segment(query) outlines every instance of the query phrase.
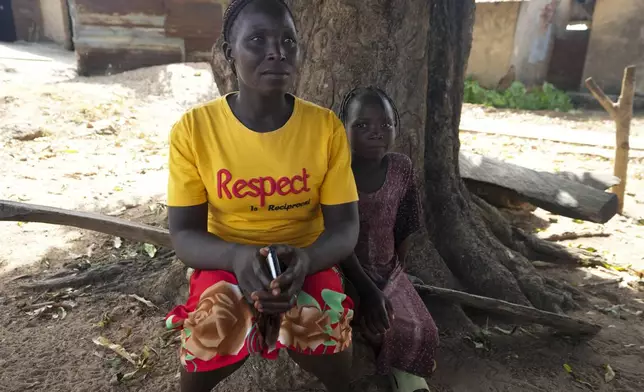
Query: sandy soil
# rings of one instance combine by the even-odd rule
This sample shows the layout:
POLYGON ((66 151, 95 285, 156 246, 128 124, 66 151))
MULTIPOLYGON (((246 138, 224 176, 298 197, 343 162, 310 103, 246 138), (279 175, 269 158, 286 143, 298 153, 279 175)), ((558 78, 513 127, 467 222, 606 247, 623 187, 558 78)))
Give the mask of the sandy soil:
MULTIPOLYGON (((49 56, 53 48, 33 45, 16 46, 0 45, 0 57, 24 58, 0 63, 0 141, 3 152, 0 157, 0 198, 39 204, 112 213, 146 202, 164 193, 166 186, 167 135, 171 126, 188 107, 219 95, 206 64, 186 64, 155 67, 109 77, 83 78, 75 76, 73 53, 56 51, 56 56, 49 56), (39 77, 27 82, 33 74, 39 77), (33 61, 34 56, 42 61, 33 61)), ((41 260, 48 248, 79 238, 79 232, 63 232, 58 228, 35 224, 18 225, 2 224, 2 230, 14 246, 0 248, 0 269, 41 260)))
MULTIPOLYGON (((170 65, 99 78, 77 78, 73 68, 73 55, 47 47, 28 45, 0 45, 0 199, 102 212, 144 222, 162 224, 166 169, 167 132, 185 108, 218 95, 205 64, 170 65)), ((160 249, 152 258, 142 245, 79 230, 31 223, 0 222, 0 369, 0 391, 175 391, 178 366, 174 336, 165 334, 160 321, 171 304, 167 298, 149 291, 168 264, 171 255, 160 249), (99 281, 79 290, 23 290, 19 287, 49 276, 61 276, 92 266, 109 266, 123 261, 128 273, 115 283, 99 281), (91 341, 102 335, 136 355, 134 365, 91 341), (145 295, 156 307, 147 306, 129 294, 145 295), (139 369, 128 381, 120 377, 139 369)), ((616 217, 604 226, 577 222, 539 210, 519 222, 544 236, 570 231, 605 232, 610 236, 569 241, 569 246, 600 252, 613 264, 609 268, 543 269, 545 275, 569 282, 587 294, 590 301, 573 314, 604 326, 601 334, 589 341, 578 341, 555 335, 551 331, 537 326, 524 326, 508 336, 514 327, 498 320, 488 320, 489 344, 479 347, 446 336, 433 386, 436 391, 562 391, 567 390, 644 391, 644 323, 644 284, 634 273, 616 271, 616 265, 644 271, 644 159, 636 157, 631 160, 626 217, 616 217), (615 371, 615 379, 606 382, 606 364, 615 371), (565 371, 565 364, 573 370, 574 376, 565 371)), ((611 150, 497 136, 465 133, 461 135, 462 149, 495 157, 540 170, 568 170, 611 171, 611 150)), ((574 131, 611 132, 609 118, 601 113, 529 113, 486 109, 467 105, 463 117, 492 119, 518 126, 529 123, 552 124, 574 131)), ((644 118, 634 121, 634 134, 644 134, 644 118)), ((237 390, 228 384, 221 391, 237 390)))

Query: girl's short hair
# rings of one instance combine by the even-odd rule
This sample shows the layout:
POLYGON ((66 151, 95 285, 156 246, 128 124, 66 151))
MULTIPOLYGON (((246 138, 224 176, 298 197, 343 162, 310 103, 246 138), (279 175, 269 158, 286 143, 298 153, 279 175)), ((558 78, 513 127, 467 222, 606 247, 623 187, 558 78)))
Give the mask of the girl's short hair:
POLYGON ((395 118, 395 126, 398 127, 400 123, 400 118, 398 110, 393 100, 384 90, 374 86, 369 86, 365 87, 357 87, 348 92, 343 99, 339 111, 339 118, 345 125, 347 120, 349 106, 353 99, 364 96, 372 96, 377 97, 389 103, 393 110, 395 118))

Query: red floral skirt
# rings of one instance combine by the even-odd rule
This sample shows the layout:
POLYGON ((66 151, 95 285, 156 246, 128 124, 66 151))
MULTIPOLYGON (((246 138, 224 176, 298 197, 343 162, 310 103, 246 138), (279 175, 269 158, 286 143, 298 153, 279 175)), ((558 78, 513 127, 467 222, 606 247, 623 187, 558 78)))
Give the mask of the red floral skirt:
POLYGON ((282 316, 277 345, 273 348, 264 347, 264 341, 259 331, 254 311, 241 292, 234 274, 223 271, 207 271, 195 270, 190 279, 189 297, 186 304, 175 307, 166 317, 166 328, 171 329, 181 329, 181 339, 180 358, 187 371, 194 372, 212 371, 241 361, 251 354, 258 354, 269 359, 276 359, 280 349, 284 348, 304 354, 320 355, 337 353, 349 348, 352 338, 350 323, 353 317, 353 302, 344 292, 342 277, 337 267, 308 276, 298 297, 296 306, 282 316))

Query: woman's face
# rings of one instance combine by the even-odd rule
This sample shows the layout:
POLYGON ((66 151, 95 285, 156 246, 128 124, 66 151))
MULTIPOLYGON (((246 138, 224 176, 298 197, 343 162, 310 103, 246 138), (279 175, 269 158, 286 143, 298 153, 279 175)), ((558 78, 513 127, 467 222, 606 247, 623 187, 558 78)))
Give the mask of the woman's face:
POLYGON ((232 27, 230 42, 225 49, 226 55, 235 67, 240 84, 265 94, 269 94, 277 92, 286 92, 292 84, 296 71, 298 52, 297 36, 293 20, 287 10, 277 2, 267 1, 254 1, 243 9, 235 21, 232 27))
POLYGON ((357 156, 369 159, 380 159, 394 146, 396 131, 395 116, 394 111, 389 102, 378 96, 363 96, 354 98, 349 105, 348 109, 346 126, 348 131, 352 149, 357 156))

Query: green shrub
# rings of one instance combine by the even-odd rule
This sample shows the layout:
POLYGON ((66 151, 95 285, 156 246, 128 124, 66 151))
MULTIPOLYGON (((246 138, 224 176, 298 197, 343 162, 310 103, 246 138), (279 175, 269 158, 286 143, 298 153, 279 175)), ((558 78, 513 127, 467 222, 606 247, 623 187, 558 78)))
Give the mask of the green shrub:
POLYGON ((546 83, 540 88, 532 89, 528 91, 524 85, 520 82, 516 81, 505 91, 489 90, 484 88, 475 80, 469 78, 465 80, 464 102, 468 103, 477 104, 499 108, 507 108, 525 110, 553 110, 565 112, 572 110, 573 106, 569 96, 564 92, 555 88, 552 84, 546 83))

